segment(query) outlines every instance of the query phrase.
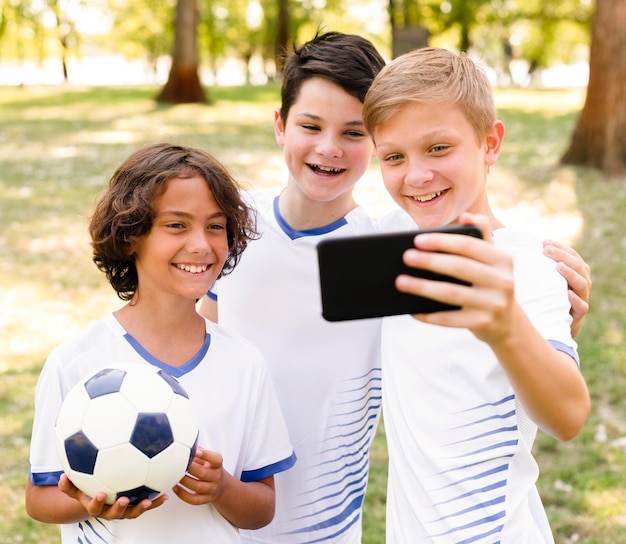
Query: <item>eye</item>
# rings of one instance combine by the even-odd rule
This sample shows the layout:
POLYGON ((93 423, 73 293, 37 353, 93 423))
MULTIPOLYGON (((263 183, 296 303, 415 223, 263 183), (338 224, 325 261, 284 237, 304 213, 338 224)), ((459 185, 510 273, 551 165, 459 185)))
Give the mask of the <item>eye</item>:
POLYGON ((166 228, 175 230, 184 229, 185 227, 185 225, 179 222, 171 222, 169 223, 165 224, 166 228))
POLYGON ((361 138, 365 136, 366 135, 362 132, 358 131, 354 131, 350 130, 352 131, 346 131, 346 135, 353 138, 361 138))
POLYGON ((226 229, 226 224, 224 223, 215 223, 208 225, 207 230, 215 230, 217 231, 226 229))
POLYGON ((318 131, 320 130, 318 126, 310 124, 304 124, 300 126, 305 130, 310 131, 318 131))
POLYGON ((431 147, 430 151, 434 153, 442 153, 446 151, 450 148, 450 146, 445 144, 440 144, 431 147))
POLYGON ((393 154, 389 154, 384 157, 383 156, 383 161, 389 163, 394 163, 399 161, 403 159, 404 157, 402 154, 398 153, 391 153, 393 154))

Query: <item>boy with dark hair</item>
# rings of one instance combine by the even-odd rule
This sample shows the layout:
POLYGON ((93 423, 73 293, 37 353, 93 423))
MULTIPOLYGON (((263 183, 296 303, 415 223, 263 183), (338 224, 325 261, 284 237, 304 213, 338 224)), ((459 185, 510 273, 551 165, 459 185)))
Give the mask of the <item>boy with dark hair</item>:
MULTIPOLYGON (((296 50, 286 60, 281 94, 282 106, 275 114, 276 141, 283 147, 289 172, 286 185, 254 193, 252 203, 258 213, 258 228, 262 236, 248 247, 237 270, 217 283, 220 323, 244 335, 265 353, 299 461, 289 473, 275 478, 277 502, 275 520, 264 529, 242 533, 245 542, 284 543, 293 544, 319 541, 357 544, 361 539, 361 512, 368 478, 369 452, 378 421, 380 403, 379 320, 356 323, 332 324, 322 320, 315 246, 323 238, 375 232, 375 222, 353 198, 353 188, 368 168, 374 147, 362 121, 362 102, 376 74, 385 64, 371 42, 359 36, 331 32, 319 35, 296 50)), ((202 312, 214 316, 213 300, 204 300, 202 312)))

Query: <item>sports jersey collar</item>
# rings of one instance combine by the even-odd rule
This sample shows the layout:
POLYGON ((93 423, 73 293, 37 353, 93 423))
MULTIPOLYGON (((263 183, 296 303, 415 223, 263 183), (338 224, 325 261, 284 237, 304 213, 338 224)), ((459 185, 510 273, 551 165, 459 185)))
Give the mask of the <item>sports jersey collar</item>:
POLYGON ((203 345, 199 351, 190 361, 179 367, 173 367, 157 359, 144 349, 138 341, 129 334, 125 332, 124 337, 137 353, 147 362, 152 365, 162 369, 174 377, 178 378, 191 371, 200 364, 208 351, 211 340, 210 334, 206 333, 203 345))
POLYGON ((290 239, 294 240, 302 237, 322 235, 335 230, 347 224, 347 220, 343 217, 336 221, 328 225, 312 229, 300 230, 296 230, 290 227, 283 217, 281 216, 279 208, 279 196, 275 196, 273 204, 273 208, 275 217, 278 224, 283 231, 290 239))

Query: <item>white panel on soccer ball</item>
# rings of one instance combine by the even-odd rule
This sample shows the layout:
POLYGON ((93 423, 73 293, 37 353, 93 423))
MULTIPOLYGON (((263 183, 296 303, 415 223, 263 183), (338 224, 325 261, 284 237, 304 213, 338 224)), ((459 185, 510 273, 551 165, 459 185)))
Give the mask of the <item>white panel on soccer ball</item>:
POLYGON ((106 493, 106 497, 105 502, 108 504, 114 504, 117 494, 115 490, 109 487, 108 487, 92 475, 82 473, 70 470, 67 475, 71 482, 78 488, 92 498, 97 492, 102 492, 106 493))
POLYGON ((188 399, 179 395, 174 395, 168 414, 173 434, 174 440, 190 448, 194 445, 198 432, 198 421, 196 412, 192 402, 188 399))
POLYGON ((121 392, 136 409, 139 412, 166 412, 174 394, 169 384, 158 375, 151 371, 144 372, 135 372, 127 374, 121 388, 121 392))
POLYGON ((64 438, 73 434, 81 430, 82 428, 84 414, 88 405, 91 401, 83 386, 78 386, 71 389, 65 398, 57 415, 56 428, 60 437, 64 438))
POLYGON ((92 399, 87 407, 83 423, 83 431, 99 450, 124 443, 128 441, 135 423, 137 412, 122 395, 116 393, 92 399))
POLYGON ((130 444, 124 444, 119 446, 99 451, 95 466, 94 473, 100 480, 112 488, 121 491, 133 489, 143 485, 148 474, 150 465, 149 459, 130 444))
POLYGON ((153 489, 165 491, 171 488, 182 479, 186 472, 190 457, 190 452, 188 448, 176 443, 175 443, 151 459, 148 477, 146 481, 146 485, 153 489))

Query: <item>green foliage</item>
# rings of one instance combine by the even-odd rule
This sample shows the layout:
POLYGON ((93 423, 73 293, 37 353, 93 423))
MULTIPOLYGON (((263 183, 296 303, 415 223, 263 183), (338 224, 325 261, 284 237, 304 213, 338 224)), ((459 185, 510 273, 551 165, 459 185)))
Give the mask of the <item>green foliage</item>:
MULTIPOLYGON (((378 13, 358 0, 286 0, 288 8, 288 43, 301 43, 311 38, 318 28, 362 34, 370 39, 385 53, 391 50, 389 12, 393 12, 393 26, 399 28, 420 25, 428 28, 434 45, 467 49, 471 46, 484 58, 496 63, 502 60, 502 42, 509 40, 513 45, 514 56, 528 60, 535 67, 545 67, 557 61, 566 63, 583 58, 589 39, 589 23, 593 8, 591 0, 562 0, 547 2, 540 0, 398 0, 378 4, 378 13)), ((84 0, 68 3, 57 0, 11 0, 0 7, 0 61, 34 61, 42 65, 47 59, 60 59, 64 48, 68 59, 78 59, 88 54, 121 54, 131 59, 143 59, 152 64, 160 57, 169 55, 172 50, 175 0, 106 0, 96 3, 84 0), (80 25, 86 16, 101 22, 111 21, 110 28, 105 26, 98 32, 80 25)), ((214 74, 223 61, 234 58, 246 64, 253 56, 268 66, 268 76, 273 77, 271 63, 277 54, 278 2, 274 0, 199 0, 198 38, 201 66, 214 74)))
MULTIPOLYGON (((152 101, 156 88, 0 88, 0 216, 4 219, 0 239, 0 393, 0 543, 59 544, 58 528, 29 521, 24 511, 23 489, 28 469, 28 455, 34 386, 46 355, 54 345, 121 304, 91 261, 85 223, 95 199, 118 164, 139 145, 162 138, 205 148, 229 165, 245 185, 256 188, 285 183, 282 149, 275 144, 272 121, 280 97, 277 85, 262 87, 212 88, 214 107, 197 104, 161 106, 152 101)), ((541 470, 539 488, 559 544, 626 544, 626 406, 623 401, 626 386, 626 353, 624 346, 626 295, 623 285, 626 260, 625 228, 626 179, 605 180, 596 171, 558 167, 558 160, 565 148, 584 96, 581 91, 505 90, 496 94, 500 115, 508 128, 503 153, 489 180, 492 203, 506 223, 519 222, 531 228, 544 225, 550 236, 573 244, 591 265, 594 279, 590 312, 578 341, 583 371, 592 394, 592 412, 581 434, 569 443, 558 442, 540 432, 534 451, 541 470)), ((364 516, 364 544, 384 543, 384 511, 387 457, 383 424, 372 447, 372 464, 364 516)))

